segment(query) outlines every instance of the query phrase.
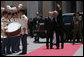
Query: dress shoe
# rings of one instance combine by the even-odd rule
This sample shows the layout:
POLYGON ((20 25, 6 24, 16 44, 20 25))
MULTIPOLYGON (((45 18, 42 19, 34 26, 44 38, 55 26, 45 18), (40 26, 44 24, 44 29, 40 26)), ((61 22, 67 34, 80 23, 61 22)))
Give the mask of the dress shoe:
POLYGON ((45 49, 50 49, 48 47, 45 49))
POLYGON ((65 48, 63 47, 65 46, 61 45, 61 49, 65 48))
POLYGON ((33 43, 36 43, 36 41, 33 41, 33 43))
POLYGON ((63 49, 63 47, 60 48, 63 49))
POLYGON ((49 48, 52 49, 54 48, 49 48))
POLYGON ((7 54, 12 54, 12 52, 7 52, 7 54))
POLYGON ((58 47, 55 49, 59 49, 59 47, 58 47))
POLYGON ((18 55, 23 55, 27 53, 21 53, 18 55))
POLYGON ((16 53, 16 51, 12 51, 12 53, 16 53))

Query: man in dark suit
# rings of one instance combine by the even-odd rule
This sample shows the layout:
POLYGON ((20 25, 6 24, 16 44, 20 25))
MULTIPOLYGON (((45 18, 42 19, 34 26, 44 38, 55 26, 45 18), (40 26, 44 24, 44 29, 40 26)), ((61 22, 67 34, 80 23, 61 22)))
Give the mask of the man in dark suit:
POLYGON ((63 25, 62 14, 62 10, 59 3, 58 5, 57 3, 58 11, 57 9, 58 14, 56 24, 55 28, 56 32, 56 40, 57 44, 56 42, 57 49, 59 49, 59 42, 60 44, 59 35, 61 38, 61 44, 62 42, 61 46, 62 50, 64 46, 64 41, 63 36, 64 32, 63 34, 63 25))
MULTIPOLYGON (((39 22, 39 20, 42 18, 39 16, 39 12, 36 12, 36 16, 33 20, 33 26, 34 30, 38 30, 38 28, 37 28, 39 25, 38 26, 39 22)), ((39 42, 39 38, 38 33, 37 31, 37 36, 35 36, 35 37, 34 40, 35 38, 34 42, 39 42)))
POLYGON ((53 19, 53 12, 49 12, 49 17, 45 19, 45 33, 47 34, 46 41, 46 46, 47 50, 49 47, 49 43, 48 45, 49 41, 49 37, 50 39, 50 49, 53 49, 53 43, 52 42, 53 38, 53 34, 55 26, 54 25, 55 21, 53 19))

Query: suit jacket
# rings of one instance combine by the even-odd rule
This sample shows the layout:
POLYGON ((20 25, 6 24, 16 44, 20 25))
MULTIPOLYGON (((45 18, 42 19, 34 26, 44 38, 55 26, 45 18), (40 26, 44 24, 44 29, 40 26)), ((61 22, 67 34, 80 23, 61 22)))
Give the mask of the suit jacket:
POLYGON ((41 17, 36 17, 34 18, 33 19, 33 30, 36 26, 37 22, 37 20, 39 24, 40 18, 41 17))
POLYGON ((40 22, 38 21, 42 18, 40 17, 35 17, 33 20, 33 21, 36 25, 36 21, 40 22))
POLYGON ((52 20, 48 17, 49 18, 45 18, 45 30, 47 30, 48 34, 51 34, 55 29, 55 20, 53 18, 52 20))

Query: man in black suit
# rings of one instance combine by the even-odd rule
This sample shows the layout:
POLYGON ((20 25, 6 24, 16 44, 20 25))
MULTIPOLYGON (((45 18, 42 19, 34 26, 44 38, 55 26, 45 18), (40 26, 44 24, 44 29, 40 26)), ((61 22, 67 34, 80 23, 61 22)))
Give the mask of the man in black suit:
POLYGON ((64 46, 64 41, 63 36, 64 32, 63 34, 63 25, 62 14, 62 10, 59 3, 58 5, 57 3, 58 11, 57 9, 58 14, 56 24, 55 28, 56 32, 56 40, 57 44, 56 42, 57 49, 59 49, 59 42, 60 44, 59 35, 61 38, 61 44, 62 42, 61 46, 62 50, 64 46))
POLYGON ((47 34, 46 41, 46 46, 47 50, 49 47, 49 43, 48 45, 49 41, 49 37, 50 39, 50 49, 53 49, 53 43, 52 42, 53 38, 53 34, 55 27, 54 25, 55 21, 53 19, 53 12, 49 12, 49 17, 45 19, 45 33, 47 34))
MULTIPOLYGON (((36 16, 33 20, 33 26, 34 30, 37 30, 37 27, 35 27, 39 24, 39 20, 42 18, 39 16, 39 12, 36 12, 36 16)), ((35 37, 34 40, 35 38, 34 42, 39 42, 39 38, 38 33, 37 31, 37 36, 35 36, 35 37)))

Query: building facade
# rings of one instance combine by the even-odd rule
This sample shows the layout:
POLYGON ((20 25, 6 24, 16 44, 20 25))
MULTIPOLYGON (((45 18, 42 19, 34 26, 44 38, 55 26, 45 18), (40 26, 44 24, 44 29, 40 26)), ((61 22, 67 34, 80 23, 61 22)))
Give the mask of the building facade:
POLYGON ((46 17, 48 16, 48 12, 51 11, 56 10, 56 3, 60 3, 62 7, 62 13, 69 13, 77 11, 76 10, 80 12, 83 12, 83 1, 1 1, 1 6, 4 7, 7 5, 17 6, 15 7, 19 6, 17 5, 21 3, 25 6, 23 8, 27 10, 26 12, 28 17, 30 18, 34 18, 35 17, 35 13, 38 11, 39 11, 41 16, 46 17))

